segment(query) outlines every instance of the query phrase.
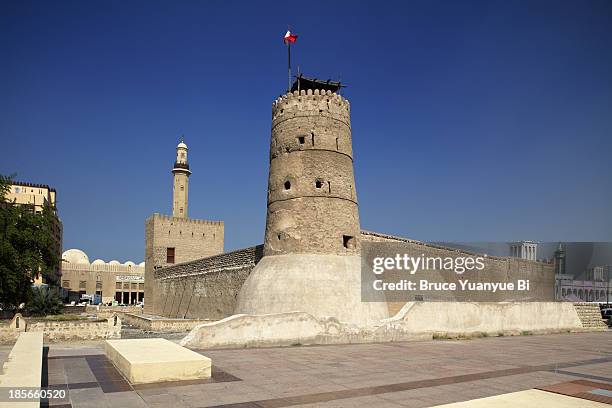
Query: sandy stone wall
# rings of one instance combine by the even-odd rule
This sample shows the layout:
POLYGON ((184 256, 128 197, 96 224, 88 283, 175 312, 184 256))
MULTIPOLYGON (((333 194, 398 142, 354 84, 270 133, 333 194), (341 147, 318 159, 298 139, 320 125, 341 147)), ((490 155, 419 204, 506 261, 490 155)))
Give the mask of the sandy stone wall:
POLYGON ((42 332, 45 341, 86 340, 121 338, 121 318, 114 315, 107 319, 55 321, 37 320, 33 318, 23 318, 20 314, 16 314, 9 324, 0 324, 0 343, 9 343, 15 341, 21 332, 42 332))
MULTIPOLYGON (((453 273, 430 270, 420 273, 417 279, 424 278, 431 282, 444 282, 451 281, 448 277, 459 280, 467 279, 471 282, 504 282, 515 281, 519 279, 529 280, 531 289, 528 293, 510 295, 506 292, 483 292, 477 294, 463 291, 411 292, 385 291, 390 316, 398 312, 405 303, 412 300, 429 301, 473 301, 486 302, 509 301, 554 301, 554 269, 553 264, 510 257, 486 256, 484 260, 485 268, 481 271, 469 271, 460 276, 453 273)), ((366 231, 362 231, 362 243, 366 257, 369 251, 378 252, 388 247, 388 252, 407 254, 413 257, 474 257, 483 255, 456 249, 430 244, 404 238, 366 231)), ((394 281, 413 278, 404 271, 385 272, 385 280, 394 281)))
MULTIPOLYGON (((263 246, 258 246, 156 270, 154 282, 162 296, 154 303, 154 310, 150 313, 169 317, 211 319, 224 318, 233 314, 237 295, 246 279, 263 254, 263 246)), ((554 299, 554 272, 551 264, 504 257, 488 257, 486 263, 487 270, 491 274, 485 278, 491 280, 491 276, 501 279, 519 279, 523 277, 529 279, 542 288, 541 299, 554 299)), ((415 255, 427 254, 438 256, 465 256, 474 254, 460 250, 433 245, 409 239, 365 231, 361 231, 362 251, 367 252, 373 243, 379 244, 387 242, 401 245, 402 252, 415 255)), ((390 317, 394 315, 405 305, 406 300, 394 300, 391 293, 387 303, 390 317)), ((442 298, 433 299, 424 294, 423 300, 446 300, 442 298)), ((475 275, 473 279, 486 279, 475 275)))
POLYGON ((126 313, 122 315, 123 322, 130 325, 146 331, 157 332, 183 332, 188 331, 200 324, 211 321, 207 319, 194 319, 172 318, 161 318, 156 316, 126 313))
POLYGON ((273 115, 270 151, 270 167, 268 185, 268 209, 264 248, 265 255, 276 255, 294 253, 354 255, 359 253, 359 220, 353 168, 352 147, 349 102, 340 95, 311 90, 285 94, 273 104, 273 115))
POLYGON ((168 317, 218 319, 231 315, 234 310, 237 296, 244 282, 255 265, 263 255, 263 245, 253 247, 214 256, 165 268, 155 271, 155 278, 154 283, 158 292, 150 313, 168 317))
POLYGON ((224 247, 224 223, 220 221, 212 221, 174 217, 162 215, 156 213, 147 219, 145 225, 145 312, 152 313, 152 305, 156 303, 155 295, 157 291, 153 290, 154 278, 153 272, 157 269, 173 265, 167 262, 167 248, 174 248, 174 265, 223 253, 224 247))

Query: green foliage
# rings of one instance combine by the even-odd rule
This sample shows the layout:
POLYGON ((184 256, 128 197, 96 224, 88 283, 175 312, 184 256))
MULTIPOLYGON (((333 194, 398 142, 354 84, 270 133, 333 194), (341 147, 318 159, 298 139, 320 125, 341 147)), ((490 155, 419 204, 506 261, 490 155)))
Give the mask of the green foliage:
POLYGON ((12 177, 0 176, 0 308, 7 310, 16 310, 21 303, 27 303, 32 293, 30 289, 34 279, 39 273, 48 281, 53 282, 57 281, 56 268, 60 260, 54 249, 53 228, 55 214, 53 208, 45 207, 41 214, 37 214, 28 206, 16 205, 8 201, 6 194, 9 191, 12 177))
POLYGON ((27 305, 27 311, 30 316, 39 316, 56 315, 61 313, 63 308, 63 304, 54 290, 43 287, 31 289, 32 295, 30 300, 27 305))

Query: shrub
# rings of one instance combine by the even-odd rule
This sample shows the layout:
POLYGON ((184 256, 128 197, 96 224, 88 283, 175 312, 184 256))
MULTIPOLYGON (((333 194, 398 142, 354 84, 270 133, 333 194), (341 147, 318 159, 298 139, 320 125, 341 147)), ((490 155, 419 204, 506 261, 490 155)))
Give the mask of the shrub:
POLYGON ((32 316, 39 316, 56 315, 62 313, 63 303, 54 291, 44 287, 39 288, 32 288, 32 295, 27 307, 28 314, 32 316))

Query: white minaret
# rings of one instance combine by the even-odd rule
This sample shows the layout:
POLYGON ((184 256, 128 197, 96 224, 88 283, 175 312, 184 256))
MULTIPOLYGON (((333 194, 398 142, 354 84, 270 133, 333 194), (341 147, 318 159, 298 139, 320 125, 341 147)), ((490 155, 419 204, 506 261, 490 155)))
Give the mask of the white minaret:
POLYGON ((172 172, 174 177, 173 192, 173 216, 175 217, 188 218, 188 187, 189 177, 191 173, 187 158, 188 148, 181 137, 181 142, 177 145, 176 152, 177 150, 176 160, 174 164, 172 172))

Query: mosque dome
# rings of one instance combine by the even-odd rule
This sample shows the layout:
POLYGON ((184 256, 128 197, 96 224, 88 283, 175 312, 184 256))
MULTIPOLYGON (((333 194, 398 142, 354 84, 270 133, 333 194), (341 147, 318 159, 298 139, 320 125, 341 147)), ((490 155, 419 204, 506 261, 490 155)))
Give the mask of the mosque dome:
POLYGON ((135 263, 131 261, 128 261, 124 263, 124 265, 129 266, 135 266, 135 263))
POLYGON ((90 264, 89 259, 86 253, 81 250, 77 249, 69 249, 62 254, 62 260, 66 261, 66 262, 74 264, 90 264))
POLYGON ((111 260, 109 263, 109 265, 120 265, 120 262, 116 260, 111 260))
POLYGON ((177 145, 177 148, 182 148, 187 149, 187 145, 182 141, 177 145))
POLYGON ((145 267, 145 262, 144 261, 140 263, 137 265, 140 267, 145 267))
POLYGON ((92 262, 93 265, 98 265, 105 264, 105 261, 101 259, 97 259, 92 262))

